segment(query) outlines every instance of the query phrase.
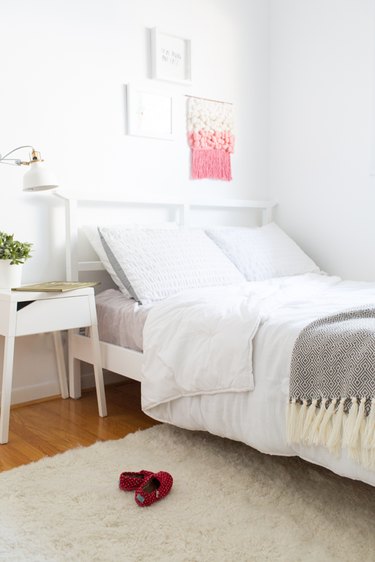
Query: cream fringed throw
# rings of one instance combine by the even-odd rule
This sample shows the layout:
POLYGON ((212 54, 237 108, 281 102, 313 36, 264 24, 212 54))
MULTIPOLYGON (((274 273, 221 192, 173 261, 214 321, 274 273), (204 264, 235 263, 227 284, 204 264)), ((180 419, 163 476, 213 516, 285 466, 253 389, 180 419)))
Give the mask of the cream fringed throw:
POLYGON ((291 364, 287 433, 289 442, 311 445, 323 445, 338 455, 343 448, 348 448, 349 456, 368 468, 375 469, 375 308, 355 309, 314 321, 302 330, 295 343, 291 364))

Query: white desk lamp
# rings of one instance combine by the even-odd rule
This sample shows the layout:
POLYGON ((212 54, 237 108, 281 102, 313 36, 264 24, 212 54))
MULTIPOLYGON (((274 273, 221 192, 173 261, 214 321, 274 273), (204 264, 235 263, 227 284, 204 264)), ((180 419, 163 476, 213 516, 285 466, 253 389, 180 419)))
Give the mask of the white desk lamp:
POLYGON ((22 166, 20 165, 30 166, 30 169, 25 174, 23 180, 23 191, 41 191, 53 189, 59 187, 53 175, 44 164, 40 152, 36 151, 32 146, 26 145, 13 149, 3 156, 0 154, 0 164, 4 164, 16 166, 22 166), (24 161, 17 159, 8 157, 18 150, 28 148, 32 149, 29 161, 24 161))

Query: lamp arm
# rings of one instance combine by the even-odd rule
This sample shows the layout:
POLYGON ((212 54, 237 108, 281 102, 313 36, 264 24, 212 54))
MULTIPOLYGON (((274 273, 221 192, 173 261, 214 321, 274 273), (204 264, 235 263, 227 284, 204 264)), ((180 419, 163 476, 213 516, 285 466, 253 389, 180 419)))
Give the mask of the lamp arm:
POLYGON ((25 164, 23 165, 27 165, 31 162, 24 162, 18 159, 8 159, 7 157, 14 153, 15 152, 21 149, 27 148, 31 148, 33 152, 34 150, 33 146, 29 145, 24 145, 13 149, 3 156, 0 155, 0 163, 2 164, 15 165, 20 165, 25 164))

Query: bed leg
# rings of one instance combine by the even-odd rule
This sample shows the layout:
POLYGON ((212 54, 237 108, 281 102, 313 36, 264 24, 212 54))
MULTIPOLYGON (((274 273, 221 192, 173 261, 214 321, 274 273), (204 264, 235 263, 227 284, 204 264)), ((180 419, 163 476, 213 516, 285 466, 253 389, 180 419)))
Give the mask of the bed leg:
POLYGON ((92 348, 94 373, 98 407, 100 417, 107 417, 107 411, 105 391, 104 384, 103 374, 101 362, 101 354, 100 347, 98 330, 97 325, 93 324, 89 329, 92 348))
POLYGON ((73 347, 72 339, 74 335, 79 330, 68 330, 68 340, 69 358, 68 362, 69 382, 69 393, 71 398, 75 399, 79 399, 81 396, 81 369, 80 360, 76 359, 73 355, 72 351, 73 347))

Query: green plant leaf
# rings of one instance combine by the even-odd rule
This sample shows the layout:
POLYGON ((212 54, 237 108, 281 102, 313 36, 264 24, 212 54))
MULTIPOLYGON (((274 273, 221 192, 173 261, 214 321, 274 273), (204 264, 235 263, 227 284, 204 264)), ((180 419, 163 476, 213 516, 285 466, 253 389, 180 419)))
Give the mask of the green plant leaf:
POLYGON ((32 244, 30 243, 14 240, 14 235, 10 234, 0 231, 0 260, 11 260, 10 265, 23 263, 31 257, 31 250, 32 244))

